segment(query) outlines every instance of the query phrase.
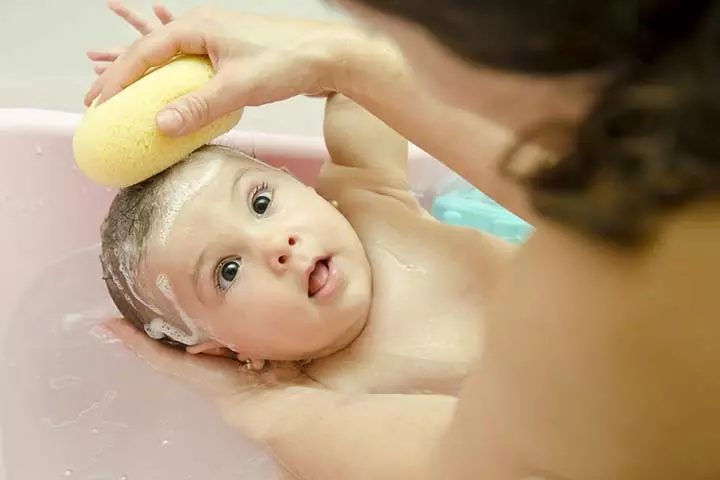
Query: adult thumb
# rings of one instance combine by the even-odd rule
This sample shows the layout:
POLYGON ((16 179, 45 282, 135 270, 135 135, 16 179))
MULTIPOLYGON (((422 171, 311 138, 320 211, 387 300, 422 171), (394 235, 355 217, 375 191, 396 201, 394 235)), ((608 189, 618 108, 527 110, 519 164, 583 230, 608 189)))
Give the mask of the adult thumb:
POLYGON ((218 119, 223 116, 241 108, 245 105, 235 105, 239 96, 229 94, 230 86, 225 78, 216 75, 213 79, 199 89, 175 100, 167 105, 158 115, 156 120, 158 128, 167 136, 174 137, 188 135, 218 119))

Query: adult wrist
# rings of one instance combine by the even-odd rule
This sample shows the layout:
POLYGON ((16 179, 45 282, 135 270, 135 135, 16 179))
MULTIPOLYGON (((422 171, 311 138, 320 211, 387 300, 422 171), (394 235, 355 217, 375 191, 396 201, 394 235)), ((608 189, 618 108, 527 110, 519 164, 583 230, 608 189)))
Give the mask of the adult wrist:
POLYGON ((330 33, 328 55, 324 58, 324 62, 320 68, 326 80, 326 88, 352 98, 367 96, 377 92, 390 84, 397 84, 405 81, 410 72, 400 52, 388 41, 383 37, 371 35, 360 29, 343 24, 330 33))

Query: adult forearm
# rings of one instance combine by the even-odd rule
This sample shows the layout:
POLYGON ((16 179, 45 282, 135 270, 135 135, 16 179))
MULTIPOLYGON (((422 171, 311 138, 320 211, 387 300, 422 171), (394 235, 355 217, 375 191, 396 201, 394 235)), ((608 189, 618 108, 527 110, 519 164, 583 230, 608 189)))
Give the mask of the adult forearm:
MULTIPOLYGON (((244 418, 250 411, 255 420, 255 429, 252 433, 269 449, 280 464, 296 479, 331 480, 403 480, 438 480, 445 477, 437 468, 436 459, 439 453, 440 441, 450 423, 456 400, 452 397, 429 395, 351 395, 312 388, 297 387, 290 393, 284 389, 264 393, 255 403, 243 402, 243 412, 237 411, 244 418), (268 419, 260 427, 258 419, 268 419)), ((244 431, 247 425, 237 425, 244 431)))
MULTIPOLYGON (((517 140, 510 132, 474 114, 445 104, 423 89, 397 49, 385 39, 378 37, 368 37, 358 34, 354 40, 346 42, 344 49, 344 60, 340 62, 337 87, 341 92, 368 110, 414 144, 445 164, 510 210, 530 221, 533 215, 521 186, 500 175, 499 164, 517 140)), ((524 150, 524 155, 538 155, 539 149, 534 147, 524 150)))

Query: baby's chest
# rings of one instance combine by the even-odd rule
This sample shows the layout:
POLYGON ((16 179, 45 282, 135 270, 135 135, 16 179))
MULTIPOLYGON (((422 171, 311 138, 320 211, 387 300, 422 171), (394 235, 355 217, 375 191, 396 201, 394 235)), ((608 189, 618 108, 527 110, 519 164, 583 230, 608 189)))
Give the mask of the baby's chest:
POLYGON ((368 251, 373 271, 373 301, 368 325, 363 333, 345 353, 331 360, 342 367, 325 369, 323 383, 338 390, 380 393, 432 393, 455 394, 480 349, 485 300, 483 292, 476 288, 461 262, 440 252, 426 252, 405 242, 388 241, 368 251))
POLYGON ((487 286, 492 283, 497 271, 492 261, 494 254, 479 232, 450 226, 414 215, 388 216, 382 222, 378 220, 358 231, 371 266, 373 281, 373 302, 384 312, 393 312, 397 315, 424 313, 429 322, 436 316, 444 316, 460 305, 465 306, 482 303, 488 292, 487 286))
POLYGON ((477 317, 463 317, 463 321, 458 321, 460 314, 436 315, 426 312, 407 311, 393 312, 391 317, 384 317, 385 313, 375 312, 365 333, 349 349, 326 360, 323 366, 317 369, 313 377, 334 390, 356 393, 432 393, 456 395, 479 350, 481 341, 481 323, 477 317))
POLYGON ((396 201, 367 202, 362 209, 355 209, 350 219, 362 241, 372 269, 373 285, 372 307, 368 325, 360 337, 345 351, 326 360, 314 369, 323 383, 337 390, 394 393, 419 392, 455 394, 473 362, 480 352, 482 329, 489 290, 500 269, 497 259, 507 254, 476 231, 448 226, 421 216, 396 201))

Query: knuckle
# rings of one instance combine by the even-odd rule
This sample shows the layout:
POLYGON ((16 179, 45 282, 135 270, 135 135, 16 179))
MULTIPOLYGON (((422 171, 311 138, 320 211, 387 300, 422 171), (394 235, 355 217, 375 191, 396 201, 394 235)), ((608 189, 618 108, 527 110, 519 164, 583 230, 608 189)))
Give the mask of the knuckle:
POLYGON ((206 99, 196 94, 191 94, 186 98, 184 111, 187 117, 201 123, 204 123, 208 121, 209 111, 209 105, 206 99))
MULTIPOLYGON (((233 85, 225 76, 221 75, 217 75, 213 83, 212 88, 210 93, 214 98, 219 99, 226 98, 231 99, 233 93, 233 85)), ((210 107, 209 103, 207 106, 210 107)))

